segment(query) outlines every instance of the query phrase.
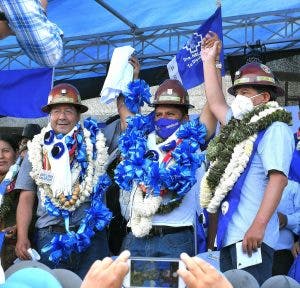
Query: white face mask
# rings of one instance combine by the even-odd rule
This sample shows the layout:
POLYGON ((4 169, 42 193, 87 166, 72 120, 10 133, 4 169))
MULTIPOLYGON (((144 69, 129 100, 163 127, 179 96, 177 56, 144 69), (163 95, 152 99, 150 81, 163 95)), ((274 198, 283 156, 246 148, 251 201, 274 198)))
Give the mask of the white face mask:
POLYGON ((231 105, 231 107, 234 118, 241 120, 246 113, 251 111, 254 107, 254 105, 252 101, 250 100, 253 98, 260 95, 262 93, 260 93, 250 97, 248 97, 243 95, 237 94, 231 105))

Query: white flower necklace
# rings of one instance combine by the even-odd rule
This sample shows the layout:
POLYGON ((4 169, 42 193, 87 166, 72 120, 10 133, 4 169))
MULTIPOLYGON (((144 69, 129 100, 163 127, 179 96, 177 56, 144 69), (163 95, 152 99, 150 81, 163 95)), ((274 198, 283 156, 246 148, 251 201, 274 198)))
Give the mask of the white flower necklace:
POLYGON ((95 147, 96 145, 97 155, 95 160, 93 160, 93 152, 94 150, 90 131, 83 127, 83 135, 86 146, 86 152, 87 166, 84 178, 80 184, 78 178, 80 171, 80 166, 78 162, 75 163, 71 171, 73 192, 71 197, 67 198, 63 193, 57 196, 53 195, 50 185, 41 181, 40 175, 43 170, 43 146, 45 133, 49 131, 49 127, 47 127, 42 129, 41 133, 35 136, 32 141, 28 143, 28 152, 29 160, 32 164, 32 170, 30 174, 33 179, 40 189, 42 203, 45 204, 46 197, 49 198, 53 205, 60 209, 67 210, 71 212, 73 211, 89 198, 93 191, 93 188, 97 183, 99 176, 105 173, 108 156, 107 148, 105 145, 105 138, 102 132, 97 132, 95 147))
MULTIPOLYGON (((206 172, 203 177, 200 186, 200 203, 203 208, 207 208, 208 213, 216 213, 221 203, 228 193, 232 188, 246 167, 253 150, 253 146, 255 141, 257 137, 257 133, 253 134, 245 140, 241 142, 236 145, 232 154, 230 161, 227 166, 224 173, 221 178, 219 183, 214 191, 210 188, 207 181, 207 177, 209 173, 211 168, 206 172)), ((280 107, 277 102, 271 101, 266 104, 267 108, 256 115, 252 116, 249 123, 254 123, 263 118, 264 118, 278 110, 284 110, 280 107)), ((215 164, 215 162, 211 163, 211 167, 215 164)))
POLYGON ((149 195, 148 197, 144 197, 144 193, 142 190, 140 185, 137 185, 134 194, 132 206, 131 217, 128 224, 131 228, 133 234, 137 237, 143 237, 149 234, 152 227, 152 218, 156 213, 162 201, 162 197, 158 196, 149 195))

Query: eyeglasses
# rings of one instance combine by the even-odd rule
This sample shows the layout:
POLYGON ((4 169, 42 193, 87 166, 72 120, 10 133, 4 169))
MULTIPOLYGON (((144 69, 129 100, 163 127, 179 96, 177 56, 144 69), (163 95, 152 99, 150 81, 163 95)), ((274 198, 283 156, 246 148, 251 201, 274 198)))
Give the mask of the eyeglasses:
POLYGON ((69 117, 73 116, 77 113, 76 110, 70 109, 63 109, 65 110, 57 109, 52 109, 50 113, 52 115, 55 117, 59 117, 62 113, 63 114, 67 117, 69 117))

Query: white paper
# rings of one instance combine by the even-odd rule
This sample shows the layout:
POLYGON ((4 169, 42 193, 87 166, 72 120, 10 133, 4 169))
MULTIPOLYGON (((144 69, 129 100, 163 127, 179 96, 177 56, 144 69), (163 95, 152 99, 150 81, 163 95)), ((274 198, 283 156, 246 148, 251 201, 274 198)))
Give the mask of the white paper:
POLYGON ((112 56, 110 65, 109 70, 102 89, 100 95, 101 96, 100 101, 102 103, 108 104, 118 97, 121 92, 128 92, 127 84, 133 79, 133 67, 128 61, 135 49, 130 46, 119 47, 114 49, 112 56))
POLYGON ((246 253, 243 252, 242 247, 242 242, 238 242, 237 244, 236 242, 236 253, 237 265, 237 269, 241 269, 247 267, 255 265, 262 263, 261 248, 258 248, 257 251, 252 251, 252 255, 250 256, 246 253))

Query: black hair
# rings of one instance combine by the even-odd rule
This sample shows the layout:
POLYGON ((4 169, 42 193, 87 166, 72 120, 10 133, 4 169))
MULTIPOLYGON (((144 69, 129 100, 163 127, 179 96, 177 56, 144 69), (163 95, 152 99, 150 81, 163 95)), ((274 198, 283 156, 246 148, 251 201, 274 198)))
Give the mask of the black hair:
POLYGON ((258 92, 258 94, 265 92, 268 92, 270 95, 270 101, 276 100, 277 96, 276 87, 271 86, 267 85, 260 85, 251 84, 247 85, 243 85, 243 87, 246 86, 250 87, 254 89, 258 92))
POLYGON ((12 136, 14 135, 1 133, 0 136, 0 140, 7 142, 13 149, 16 153, 18 149, 18 141, 17 137, 12 136))
POLYGON ((179 109, 181 112, 183 117, 184 116, 188 115, 188 106, 176 105, 175 105, 177 109, 179 109))
POLYGON ((3 11, 2 13, 0 10, 0 21, 8 21, 3 11))
POLYGON ((273 101, 271 100, 276 100, 277 96, 276 88, 272 86, 259 85, 258 87, 258 85, 253 87, 255 88, 253 89, 257 90, 258 93, 267 92, 270 94, 270 100, 273 101))
POLYGON ((182 115, 183 118, 184 116, 188 115, 188 108, 189 110, 188 106, 184 105, 168 104, 156 104, 155 107, 156 110, 156 107, 163 106, 169 106, 174 107, 179 110, 180 110, 180 111, 182 115))

